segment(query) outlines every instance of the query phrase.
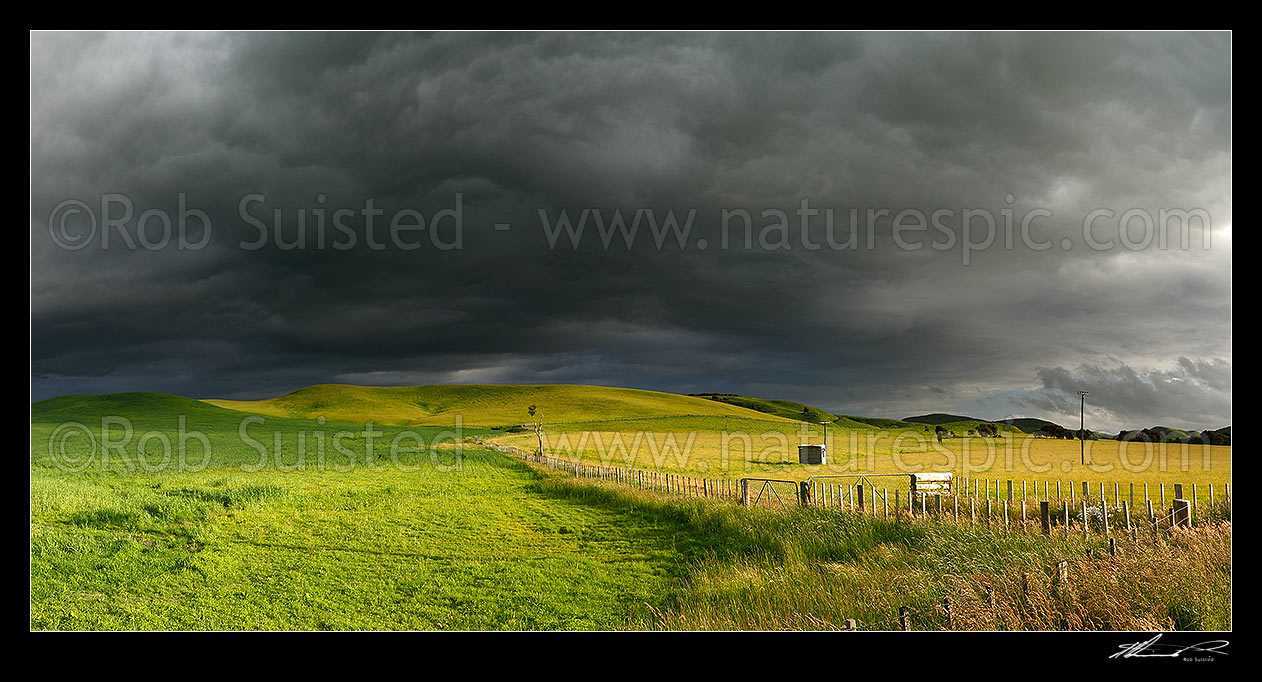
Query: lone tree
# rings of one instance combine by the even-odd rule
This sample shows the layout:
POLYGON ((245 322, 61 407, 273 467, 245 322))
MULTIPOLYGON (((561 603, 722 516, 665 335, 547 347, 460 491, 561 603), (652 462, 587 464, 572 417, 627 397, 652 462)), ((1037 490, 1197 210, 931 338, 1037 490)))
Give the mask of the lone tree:
POLYGON ((996 425, 992 423, 981 423, 977 425, 976 432, 983 437, 998 437, 998 430, 996 425))
POLYGON ((531 418, 530 427, 532 431, 536 434, 538 441, 538 455, 543 456, 543 437, 542 439, 543 428, 542 413, 537 410, 537 406, 532 404, 528 409, 528 413, 531 418))
POLYGON ((935 432, 938 442, 942 442, 945 435, 950 432, 944 427, 938 424, 935 428, 935 432))

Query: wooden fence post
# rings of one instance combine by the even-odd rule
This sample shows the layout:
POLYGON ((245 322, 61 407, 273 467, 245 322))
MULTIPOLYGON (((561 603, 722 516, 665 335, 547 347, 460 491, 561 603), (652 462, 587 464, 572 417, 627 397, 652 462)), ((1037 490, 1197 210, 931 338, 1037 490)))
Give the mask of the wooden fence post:
POLYGON ((906 631, 911 631, 911 626, 910 609, 905 606, 899 606, 899 619, 901 630, 906 631))
POLYGON ((860 512, 863 512, 865 508, 864 492, 864 488, 862 484, 858 484, 856 487, 857 499, 857 504, 860 512))
POLYGON ((749 506, 749 480, 743 477, 740 481, 740 504, 743 506, 749 506))
POLYGON ((1173 500, 1173 522, 1175 526, 1190 526, 1190 501, 1185 499, 1177 498, 1173 500))
POLYGON ((1062 500, 1063 522, 1066 538, 1069 538, 1070 528, 1069 505, 1068 502, 1062 500))
POLYGON ((1197 484, 1193 483, 1192 486, 1192 523, 1195 524, 1195 520, 1198 514, 1198 497, 1197 484))
POLYGON ((810 483, 805 481, 800 484, 800 502, 802 506, 810 506, 812 494, 812 487, 810 483))
POLYGON ((855 619, 845 619, 845 625, 844 630, 849 631, 857 631, 857 623, 855 619))
POLYGON ((1050 536, 1051 531, 1050 518, 1050 503, 1045 500, 1040 502, 1040 511, 1042 526, 1042 531, 1044 535, 1050 536))
POLYGON ((1081 503, 1081 510, 1084 538, 1089 538, 1089 526, 1087 514, 1087 503, 1085 499, 1081 503))

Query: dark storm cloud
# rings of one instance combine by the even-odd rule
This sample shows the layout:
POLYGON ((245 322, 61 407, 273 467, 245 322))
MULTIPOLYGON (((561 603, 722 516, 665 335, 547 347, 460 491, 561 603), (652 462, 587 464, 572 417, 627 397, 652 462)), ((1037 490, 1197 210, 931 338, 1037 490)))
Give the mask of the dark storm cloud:
MULTIPOLYGON (((38 34, 32 37, 32 379, 34 399, 67 392, 149 389, 203 396, 256 396, 318 382, 417 383, 460 381, 605 383, 667 390, 744 392, 810 401, 839 411, 897 416, 929 410, 1057 410, 1078 378, 1122 379, 1101 369, 1051 382, 1043 367, 1131 368, 1154 389, 1110 392, 1110 426, 1143 425, 1160 417, 1176 426, 1219 426, 1230 419, 1230 39, 1224 35, 620 34, 380 34, 84 35, 38 34), (800 201, 834 210, 839 239, 849 234, 849 209, 1015 209, 1048 208, 1038 239, 1081 238, 1081 220, 1093 208, 1204 208, 1216 227, 1210 249, 988 249, 963 266, 960 251, 896 249, 887 217, 873 229, 873 248, 807 250, 792 229, 789 249, 719 249, 721 210, 746 208, 761 227, 761 210, 781 209, 794 224, 800 201), (350 221, 361 241, 355 249, 240 249, 258 233, 240 217, 239 201, 249 194, 266 195, 250 213, 268 223, 275 209, 293 235, 299 210, 361 208, 369 198, 388 215, 408 207, 430 216, 462 199, 463 248, 373 251, 365 246, 362 216, 350 221), (180 197, 211 218, 214 239, 201 250, 59 249, 49 236, 48 214, 68 198, 93 204, 112 191, 128 196, 138 213, 153 207, 176 215, 180 197), (594 235, 550 249, 538 216, 586 209, 697 213, 689 248, 656 248, 647 236, 606 249, 594 235), (1180 419, 1150 394, 1182 395, 1150 379, 1170 374, 1206 393, 1180 419)), ((811 219, 814 241, 824 239, 823 215, 811 219)))
POLYGON ((1126 365, 1114 367, 1082 366, 1075 370, 1060 368, 1040 368, 1038 373, 1042 388, 1014 399, 1014 403, 1027 405, 1046 412, 1063 415, 1071 415, 1078 406, 1077 401, 1068 397, 1080 390, 1088 390, 1091 402, 1105 407, 1093 408, 1093 413, 1112 422, 1133 423, 1144 420, 1163 425, 1174 423, 1210 423, 1231 411, 1230 363, 1221 360, 1202 362, 1179 358, 1175 370, 1140 372, 1126 365))

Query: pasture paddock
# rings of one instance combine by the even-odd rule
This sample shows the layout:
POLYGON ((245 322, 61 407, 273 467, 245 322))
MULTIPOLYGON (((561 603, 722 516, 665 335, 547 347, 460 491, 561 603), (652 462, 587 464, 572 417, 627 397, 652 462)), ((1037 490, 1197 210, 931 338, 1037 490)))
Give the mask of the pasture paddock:
MULTIPOLYGON (((804 423, 786 424, 754 420, 705 417, 681 417, 667 419, 545 425, 545 450, 556 457, 597 464, 718 478, 767 477, 801 480, 817 475, 884 474, 947 471, 964 478, 1025 481, 1028 486, 1071 482, 1127 486, 1148 484, 1154 491, 1159 485, 1220 486, 1231 480, 1231 448, 1227 446, 1197 446, 1100 440, 1087 442, 1087 464, 1080 463, 1079 442, 1021 435, 945 439, 941 444, 924 432, 829 428, 827 465, 798 465, 797 443, 823 441, 819 429, 804 423)), ((492 442, 534 451, 534 434, 493 435, 492 442)))

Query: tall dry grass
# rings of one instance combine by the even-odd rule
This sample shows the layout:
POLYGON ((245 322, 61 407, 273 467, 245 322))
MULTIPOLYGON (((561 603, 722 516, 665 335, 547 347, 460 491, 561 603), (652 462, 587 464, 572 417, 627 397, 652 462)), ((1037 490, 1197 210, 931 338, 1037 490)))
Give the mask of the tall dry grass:
POLYGON ((1097 534, 1044 537, 1034 528, 1028 532, 1008 532, 947 522, 888 520, 830 509, 802 508, 775 510, 744 508, 725 501, 676 498, 599 481, 573 478, 541 469, 540 492, 652 517, 691 558, 681 572, 680 589, 647 621, 630 624, 635 628, 683 630, 844 629, 851 618, 863 629, 899 629, 898 607, 910 608, 912 629, 1018 630, 1207 630, 1230 629, 1231 527, 1228 521, 1131 540, 1118 536, 1116 556, 1109 556, 1107 540, 1097 534), (1057 585, 1057 563, 1067 561, 1068 581, 1057 585))

